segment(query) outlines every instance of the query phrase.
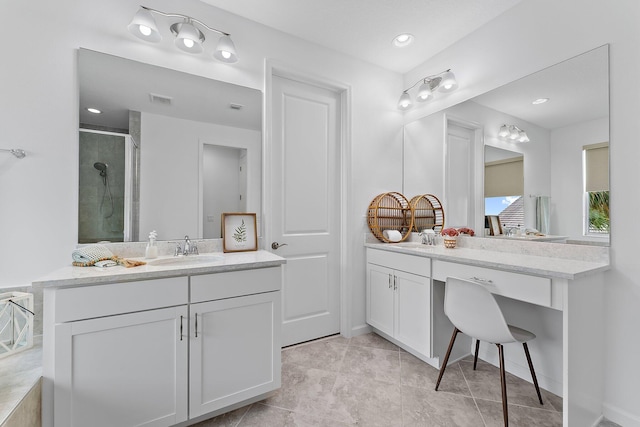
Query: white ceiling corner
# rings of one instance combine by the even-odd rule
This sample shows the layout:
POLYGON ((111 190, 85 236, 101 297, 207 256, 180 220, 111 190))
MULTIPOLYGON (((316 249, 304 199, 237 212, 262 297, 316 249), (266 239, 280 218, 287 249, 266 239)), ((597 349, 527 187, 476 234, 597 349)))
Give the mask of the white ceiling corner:
POLYGON ((393 71, 404 74, 477 29, 520 2, 520 0, 329 0, 200 0, 205 3, 316 44, 329 48, 393 71), (397 34, 409 32, 415 36, 414 43, 404 48, 393 47, 392 40, 397 34))

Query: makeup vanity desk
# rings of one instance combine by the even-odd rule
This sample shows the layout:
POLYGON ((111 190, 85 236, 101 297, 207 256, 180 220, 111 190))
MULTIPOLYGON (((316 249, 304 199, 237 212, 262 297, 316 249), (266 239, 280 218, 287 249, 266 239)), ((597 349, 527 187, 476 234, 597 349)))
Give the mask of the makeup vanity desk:
MULTIPOLYGON (((452 249, 423 245, 417 242, 381 243, 371 236, 365 242, 367 257, 367 322, 377 332, 438 369, 453 328, 443 312, 444 284, 448 276, 474 279, 495 294, 508 322, 532 331, 538 336, 531 344, 533 361, 540 384, 544 388, 563 397, 563 426, 578 427, 595 425, 601 417, 604 385, 604 306, 604 272, 610 268, 608 248, 603 247, 471 237, 458 237, 458 247, 452 249)), ((530 375, 521 350, 514 347, 506 350, 506 370, 529 381, 530 375)), ((482 343, 480 357, 497 365, 493 347, 482 343)), ((457 353, 459 358, 471 353, 471 341, 467 339, 457 353)))

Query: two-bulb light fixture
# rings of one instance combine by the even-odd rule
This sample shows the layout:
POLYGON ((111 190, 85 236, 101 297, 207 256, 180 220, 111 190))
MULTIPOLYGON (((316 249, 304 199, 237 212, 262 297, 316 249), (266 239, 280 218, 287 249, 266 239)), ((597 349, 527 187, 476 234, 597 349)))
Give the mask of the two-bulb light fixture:
POLYGON ((428 101, 434 97, 434 92, 453 92, 458 86, 454 73, 449 69, 438 74, 422 78, 409 88, 404 90, 398 102, 398 108, 401 110, 409 110, 413 105, 409 91, 421 83, 418 89, 416 99, 420 102, 428 101))
POLYGON ((175 37, 175 43, 176 47, 185 52, 196 54, 204 51, 203 44, 205 40, 203 29, 221 35, 216 48, 212 56, 225 63, 234 63, 238 61, 238 58, 234 44, 230 37, 230 34, 210 27, 195 18, 180 14, 163 12, 140 5, 140 8, 127 28, 133 35, 143 40, 155 43, 159 42, 162 38, 157 25, 153 16, 154 13, 163 16, 171 18, 180 18, 182 21, 172 23, 169 28, 172 33, 175 37))
POLYGON ((509 125, 503 124, 500 128, 498 135, 499 138, 506 141, 515 142, 525 143, 531 141, 525 131, 521 129, 514 125, 509 125))

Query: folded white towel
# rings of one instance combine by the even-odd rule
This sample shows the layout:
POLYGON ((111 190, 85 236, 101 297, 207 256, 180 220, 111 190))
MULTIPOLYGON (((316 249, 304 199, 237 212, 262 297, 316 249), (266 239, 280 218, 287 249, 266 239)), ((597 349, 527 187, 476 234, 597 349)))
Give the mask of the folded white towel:
POLYGON ((402 240, 402 235, 399 231, 395 230, 384 230, 383 233, 384 238, 391 242, 398 242, 402 240))

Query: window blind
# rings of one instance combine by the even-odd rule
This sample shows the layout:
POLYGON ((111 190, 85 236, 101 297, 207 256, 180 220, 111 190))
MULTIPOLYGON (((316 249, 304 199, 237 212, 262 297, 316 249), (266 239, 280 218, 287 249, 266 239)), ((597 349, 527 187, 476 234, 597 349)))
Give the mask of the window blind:
POLYGON ((523 195, 524 191, 523 161, 522 157, 507 159, 485 163, 485 192, 484 197, 497 197, 523 195))
POLYGON ((583 147, 584 153, 585 187, 585 192, 597 192, 609 190, 609 145, 607 141, 606 143, 587 145, 583 147))

